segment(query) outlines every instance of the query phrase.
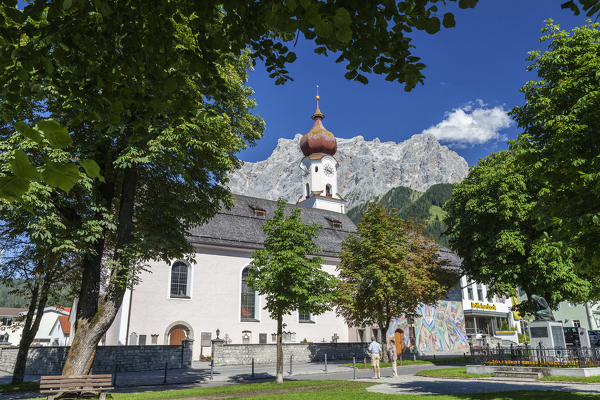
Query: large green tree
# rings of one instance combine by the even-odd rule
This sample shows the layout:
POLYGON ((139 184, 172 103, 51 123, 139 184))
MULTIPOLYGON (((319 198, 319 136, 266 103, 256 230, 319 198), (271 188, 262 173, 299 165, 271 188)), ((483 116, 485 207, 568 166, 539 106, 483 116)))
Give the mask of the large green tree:
MULTIPOLYGON (((19 202, 0 202, 0 282, 9 282, 18 277, 20 284, 13 290, 29 301, 27 314, 19 324, 22 331, 13 375, 12 384, 18 384, 23 382, 26 367, 28 350, 36 335, 46 306, 53 297, 78 284, 77 280, 79 269, 75 267, 74 258, 81 254, 80 248, 85 248, 85 242, 91 235, 81 227, 76 233, 72 231, 75 227, 62 218, 52 198, 53 191, 50 187, 33 182, 29 191, 19 202)), ((0 144, 1 149, 11 148, 10 141, 0 144)), ((0 153, 1 161, 10 151, 0 153)))
POLYGON ((192 249, 185 236, 191 226, 204 223, 224 204, 231 204, 231 197, 223 185, 228 172, 240 165, 235 154, 262 134, 263 121, 250 113, 255 103, 250 97, 252 91, 245 84, 250 59, 247 53, 227 51, 225 43, 216 49, 210 41, 225 29, 221 14, 212 21, 200 21, 191 3, 73 1, 47 2, 37 1, 28 4, 22 12, 5 1, 0 7, 2 40, 0 44, 1 82, 0 111, 4 149, 7 158, 26 150, 30 161, 44 171, 49 159, 64 157, 95 161, 102 170, 103 180, 83 176, 76 165, 65 171, 78 183, 67 193, 66 188, 49 188, 49 199, 70 235, 84 235, 80 265, 82 276, 75 335, 63 372, 76 375, 89 373, 93 360, 96 345, 113 321, 127 286, 135 282, 136 271, 151 259, 170 259, 192 254, 192 249), (70 130, 69 140, 60 150, 51 146, 34 149, 29 132, 17 128, 19 120, 27 120, 29 126, 37 126, 49 116, 70 130))
POLYGON ((282 339, 283 317, 296 311, 318 315, 330 309, 337 280, 335 277, 322 269, 323 258, 316 256, 320 250, 315 242, 320 228, 318 224, 306 225, 301 218, 301 211, 298 207, 291 209, 289 215, 285 215, 286 201, 281 198, 272 218, 263 224, 262 229, 266 236, 263 249, 258 250, 253 253, 246 284, 252 287, 265 297, 266 302, 265 307, 269 312, 271 318, 277 321, 277 368, 276 379, 278 383, 283 383, 283 354, 282 339))
MULTIPOLYGON (((13 182, 10 195, 16 198, 26 185, 14 185, 16 179, 45 182, 53 186, 51 199, 73 233, 87 234, 80 265, 82 276, 75 337, 63 373, 82 374, 90 371, 96 345, 113 320, 127 285, 134 284, 136 271, 148 260, 181 257, 193 251, 185 236, 190 226, 203 223, 232 198, 224 187, 228 172, 240 165, 235 154, 260 136, 264 124, 252 114, 251 90, 244 85, 249 64, 261 59, 277 85, 291 78, 284 67, 297 57, 288 46, 303 37, 314 42, 316 53, 335 53, 348 69, 347 78, 366 83, 365 73, 383 74, 388 80, 404 83, 407 91, 423 80, 423 64, 411 52, 412 45, 407 34, 414 28, 434 33, 440 29, 443 0, 363 3, 351 2, 324 3, 316 0, 248 2, 233 0, 217 3, 192 1, 102 0, 34 0, 18 5, 16 0, 2 1, 0 8, 0 134, 12 147, 6 150, 12 168, 2 168, 2 183, 13 182), (101 291, 101 273, 110 277, 101 291), (60 163, 53 161, 58 152, 60 163)), ((455 25, 452 14, 444 13, 443 24, 448 27, 455 25)), ((477 0, 459 0, 461 8, 473 7, 477 0)))
POLYGON ((338 267, 340 282, 337 292, 337 310, 351 326, 377 325, 382 330, 384 355, 387 359, 387 335, 392 320, 404 314, 409 317, 415 317, 419 304, 432 304, 445 296, 454 275, 444 268, 447 264, 438 254, 439 246, 430 238, 423 236, 422 227, 399 217, 395 210, 387 211, 385 205, 370 202, 358 223, 356 235, 352 234, 342 244, 341 261, 338 267))
MULTIPOLYGON (((520 164, 513 151, 503 151, 490 155, 472 167, 467 178, 455 186, 450 200, 445 204, 446 218, 451 247, 463 258, 462 268, 470 278, 489 285, 489 290, 499 295, 511 294, 517 286, 526 292, 529 299, 532 294, 543 296, 553 308, 561 301, 583 302, 588 300, 593 288, 592 280, 598 279, 578 274, 575 267, 576 255, 565 244, 547 233, 538 225, 539 185, 532 177, 531 170, 520 164)), ((534 310, 528 300, 518 305, 519 309, 526 312, 534 310)))
POLYGON ((547 51, 531 51, 528 58, 531 63, 528 70, 537 72, 538 80, 528 81, 522 89, 526 101, 524 105, 513 109, 510 113, 523 131, 512 148, 517 152, 519 161, 530 170, 538 188, 539 202, 537 209, 538 226, 577 254, 575 260, 579 269, 597 275, 600 270, 600 185, 600 61, 600 23, 591 23, 568 31, 562 30, 550 20, 543 30, 542 42, 548 45, 547 51))

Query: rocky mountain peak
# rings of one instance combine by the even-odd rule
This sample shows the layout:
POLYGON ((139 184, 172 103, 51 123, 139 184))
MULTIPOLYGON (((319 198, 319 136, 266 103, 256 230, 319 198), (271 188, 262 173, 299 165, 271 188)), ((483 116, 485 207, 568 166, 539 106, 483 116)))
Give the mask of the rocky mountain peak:
MULTIPOLYGON (((455 152, 440 144, 432 134, 416 134, 405 141, 397 143, 392 141, 382 142, 377 138, 368 142, 361 135, 349 139, 337 138, 338 149, 335 157, 339 160, 338 184, 343 198, 347 200, 347 209, 385 193, 394 187, 403 186, 423 192, 433 185, 439 183, 456 183, 465 178, 468 173, 468 163, 455 152)), ((231 174, 229 188, 235 193, 276 200, 279 196, 294 204, 302 196, 301 171, 298 165, 304 156, 299 147, 299 142, 302 135, 296 134, 293 139, 280 138, 272 154, 265 160, 257 162, 245 162, 242 168, 231 174)))

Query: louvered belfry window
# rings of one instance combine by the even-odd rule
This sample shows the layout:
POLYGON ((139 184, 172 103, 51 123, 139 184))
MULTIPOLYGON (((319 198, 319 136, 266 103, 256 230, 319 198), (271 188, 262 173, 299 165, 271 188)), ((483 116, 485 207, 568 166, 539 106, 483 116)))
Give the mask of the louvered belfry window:
POLYGON ((171 279, 171 297, 175 297, 184 298, 189 297, 188 290, 188 267, 186 263, 181 262, 177 262, 172 266, 171 279))

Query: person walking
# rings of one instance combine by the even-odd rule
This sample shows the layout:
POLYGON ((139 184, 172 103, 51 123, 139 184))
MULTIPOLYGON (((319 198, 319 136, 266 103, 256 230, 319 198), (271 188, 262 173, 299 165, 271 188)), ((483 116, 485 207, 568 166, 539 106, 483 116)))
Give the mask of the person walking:
POLYGON ((398 376, 397 371, 397 367, 396 363, 397 359, 397 353, 395 339, 391 338, 389 342, 388 350, 388 354, 390 361, 392 365, 392 369, 393 373, 392 377, 394 377, 398 376))
POLYGON ((381 379, 380 363, 382 348, 380 344, 376 340, 374 336, 371 337, 371 342, 368 347, 369 354, 370 352, 372 368, 373 366, 374 375, 373 379, 381 379))

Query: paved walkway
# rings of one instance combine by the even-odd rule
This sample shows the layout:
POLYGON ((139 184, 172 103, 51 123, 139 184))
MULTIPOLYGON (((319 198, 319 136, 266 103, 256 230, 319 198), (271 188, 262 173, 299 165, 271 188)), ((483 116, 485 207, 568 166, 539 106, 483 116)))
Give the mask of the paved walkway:
MULTIPOLYGON (((164 371, 123 372, 116 375, 116 392, 135 392, 180 389, 200 387, 220 386, 243 383, 251 383, 274 380, 275 374, 275 365, 256 365, 253 377, 251 373, 251 366, 237 366, 215 367, 212 381, 210 377, 210 367, 201 368, 168 370, 166 384, 164 378, 164 371)), ((354 373, 351 367, 344 366, 343 363, 328 363, 326 372, 324 363, 306 363, 292 365, 292 374, 290 374, 289 364, 284 364, 284 379, 297 380, 350 380, 354 378, 354 373)), ((426 369, 448 367, 425 364, 402 367, 398 367, 399 374, 412 375, 421 370, 426 369)), ((22 393, 0 394, 0 400, 11 400, 24 399, 39 396, 39 393, 22 393)), ((356 369, 356 379, 369 379, 372 375, 372 369, 356 369)), ((10 383, 11 375, 2 375, 0 371, 0 383, 10 383)), ((39 381, 40 377, 27 375, 24 380, 33 381, 39 381)), ((386 368, 382 371, 384 376, 391 376, 391 368, 386 368)))
POLYGON ((488 393, 498 392, 524 390, 561 391, 592 393, 600 394, 600 384, 569 384, 545 382, 525 381, 513 381, 494 379, 482 379, 478 380, 433 378, 416 376, 400 376, 396 378, 385 379, 385 383, 367 388, 367 391, 390 394, 407 394, 416 395, 449 394, 488 393))
MULTIPOLYGON (((454 394, 511 391, 518 390, 543 390, 600 393, 600 384, 568 384, 543 382, 506 380, 489 378, 477 380, 433 378, 416 376, 414 374, 424 369, 445 368, 449 365, 437 365, 427 364, 398 367, 399 376, 391 378, 391 368, 382 369, 383 380, 371 380, 372 373, 371 369, 356 369, 356 379, 363 381, 381 383, 367 389, 370 391, 383 393, 424 395, 429 394, 454 394)), ((167 384, 164 384, 164 371, 153 371, 122 373, 117 374, 117 392, 130 392, 159 391, 200 387, 220 386, 274 380, 275 365, 256 365, 254 377, 249 366, 235 366, 215 368, 212 381, 210 377, 210 368, 198 368, 183 370, 168 370, 167 384)), ((327 372, 323 363, 296 364, 289 375, 289 364, 284 367, 285 380, 353 380, 355 371, 339 363, 327 365, 327 372)), ((15 400, 39 397, 39 392, 22 393, 0 394, 0 400, 15 400)), ((10 375, 0 375, 0 383, 10 382, 10 375)), ((39 376, 26 376, 26 380, 39 380, 39 376)))

